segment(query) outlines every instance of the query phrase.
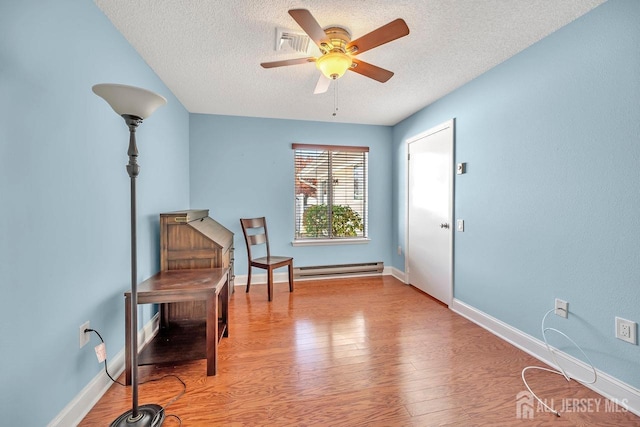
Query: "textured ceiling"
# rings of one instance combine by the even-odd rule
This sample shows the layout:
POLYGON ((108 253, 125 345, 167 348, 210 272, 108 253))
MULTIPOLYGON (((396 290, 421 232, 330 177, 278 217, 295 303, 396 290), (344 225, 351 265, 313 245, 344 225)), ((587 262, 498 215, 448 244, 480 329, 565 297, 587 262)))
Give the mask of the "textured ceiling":
POLYGON ((393 125, 531 45, 600 4, 605 0, 266 0, 94 0, 98 6, 163 81, 189 112, 196 113, 386 125, 393 125), (397 18, 403 18, 411 31, 408 36, 363 53, 357 58, 394 72, 395 76, 383 84, 352 72, 338 80, 337 92, 338 114, 334 117, 335 90, 333 86, 325 94, 314 95, 313 91, 320 75, 313 63, 264 70, 259 63, 307 56, 288 49, 276 51, 276 28, 301 31, 286 11, 296 8, 308 9, 322 27, 338 25, 348 28, 355 39, 397 18))

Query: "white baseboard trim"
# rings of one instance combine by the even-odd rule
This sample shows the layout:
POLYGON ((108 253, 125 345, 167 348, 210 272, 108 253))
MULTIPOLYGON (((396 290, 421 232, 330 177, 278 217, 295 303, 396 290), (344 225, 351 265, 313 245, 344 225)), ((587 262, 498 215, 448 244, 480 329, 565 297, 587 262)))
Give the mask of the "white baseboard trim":
MULTIPOLYGON (((553 368, 558 369, 547 349, 544 342, 525 333, 477 309, 454 298, 450 308, 455 312, 482 327, 495 335, 527 353, 553 368)), ((593 384, 583 384, 587 387, 606 398, 618 403, 636 415, 640 416, 640 391, 629 385, 597 369, 597 381, 593 384)), ((579 379, 591 380, 593 373, 589 365, 565 353, 557 351, 556 356, 558 361, 569 375, 571 377, 579 379)))
MULTIPOLYGON (((48 425, 48 427, 61 427, 78 425, 93 407, 113 384, 104 371, 102 369, 81 391, 48 425)), ((156 314, 144 327, 138 334, 138 338, 139 348, 142 348, 155 336, 159 329, 159 314, 156 314)), ((117 355, 107 363, 110 374, 115 378, 121 375, 125 368, 124 352, 124 347, 117 355)))
MULTIPOLYGON (((253 274, 252 276, 251 285, 267 285, 267 273, 253 274)), ((288 274, 285 268, 284 272, 275 272, 273 277, 274 283, 288 282, 288 274)), ((241 286, 243 287, 246 286, 248 275, 235 275, 234 282, 234 287, 241 286)))
POLYGON ((382 274, 387 274, 392 276, 404 283, 407 284, 406 276, 405 272, 402 271, 394 267, 385 267, 384 269, 384 273, 382 274))

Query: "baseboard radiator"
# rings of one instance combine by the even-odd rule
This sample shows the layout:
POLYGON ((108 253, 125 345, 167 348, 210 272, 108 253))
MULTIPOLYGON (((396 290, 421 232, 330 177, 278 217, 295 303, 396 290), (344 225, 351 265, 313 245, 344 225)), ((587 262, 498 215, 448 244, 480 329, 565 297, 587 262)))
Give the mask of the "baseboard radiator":
POLYGON ((348 264, 318 266, 294 267, 294 278, 307 278, 333 276, 364 274, 379 274, 383 272, 384 266, 384 262, 370 262, 366 263, 348 264))

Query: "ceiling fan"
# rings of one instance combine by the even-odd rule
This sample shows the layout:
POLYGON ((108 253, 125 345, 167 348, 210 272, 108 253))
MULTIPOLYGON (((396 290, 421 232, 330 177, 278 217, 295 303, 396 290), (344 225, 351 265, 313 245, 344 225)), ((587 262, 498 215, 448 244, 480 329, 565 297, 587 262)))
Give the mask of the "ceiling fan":
POLYGON ((270 68, 314 62, 322 74, 314 92, 315 94, 326 92, 331 81, 340 78, 345 72, 349 70, 383 83, 389 80, 395 73, 355 58, 355 56, 381 45, 405 36, 409 34, 409 28, 403 19, 397 19, 353 41, 348 30, 342 27, 334 26, 323 29, 309 11, 305 9, 293 9, 288 12, 321 51, 322 55, 318 57, 309 57, 261 63, 262 68, 270 68))

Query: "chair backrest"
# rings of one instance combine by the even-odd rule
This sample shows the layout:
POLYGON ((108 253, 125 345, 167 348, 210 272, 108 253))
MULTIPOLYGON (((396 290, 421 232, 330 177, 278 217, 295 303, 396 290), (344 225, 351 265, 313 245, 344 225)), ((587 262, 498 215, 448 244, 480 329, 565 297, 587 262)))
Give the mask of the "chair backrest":
POLYGON ((265 216, 259 218, 241 218, 240 220, 246 244, 247 248, 248 259, 253 260, 251 249, 252 246, 266 244, 266 253, 267 257, 270 257, 270 253, 267 228, 265 216))

